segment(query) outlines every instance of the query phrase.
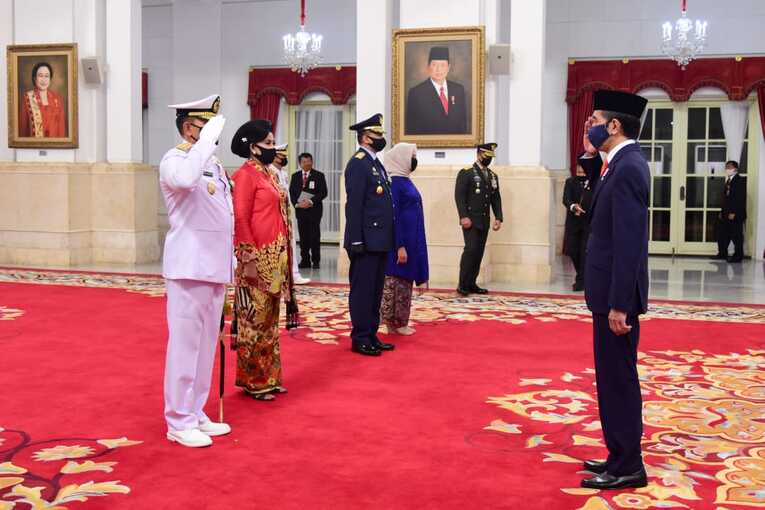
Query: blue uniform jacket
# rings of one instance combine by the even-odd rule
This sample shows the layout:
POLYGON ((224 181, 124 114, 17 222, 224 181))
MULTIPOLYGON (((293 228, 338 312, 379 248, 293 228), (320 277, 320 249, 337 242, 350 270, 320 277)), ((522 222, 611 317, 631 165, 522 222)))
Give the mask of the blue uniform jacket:
POLYGON ((648 280, 648 210, 650 183, 650 171, 638 143, 633 143, 620 149, 609 164, 609 169, 604 178, 597 183, 591 207, 591 230, 587 246, 585 277, 585 297, 589 309, 595 314, 608 314, 612 308, 633 315, 642 314, 647 312, 648 280))
POLYGON ((347 251, 355 243, 363 243, 365 250, 371 252, 387 252, 394 249, 394 228, 393 199, 389 181, 382 163, 372 158, 366 151, 359 149, 349 161, 345 169, 346 204, 345 209, 346 222, 345 226, 344 247, 347 251))
POLYGON ((391 185, 395 206, 395 249, 403 247, 407 250, 407 263, 399 265, 397 261, 397 251, 393 251, 389 254, 389 258, 386 269, 386 275, 394 276, 415 282, 419 285, 428 281, 429 277, 428 257, 422 201, 421 195, 409 177, 393 176, 391 185))

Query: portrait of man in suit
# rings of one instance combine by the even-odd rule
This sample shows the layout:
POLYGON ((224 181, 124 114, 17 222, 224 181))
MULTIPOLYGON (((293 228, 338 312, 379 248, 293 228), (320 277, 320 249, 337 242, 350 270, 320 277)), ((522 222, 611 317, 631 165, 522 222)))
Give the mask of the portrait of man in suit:
POLYGON ((392 119, 393 143, 403 142, 415 143, 420 147, 473 147, 484 142, 484 119, 485 55, 484 32, 482 27, 457 27, 453 28, 403 29, 394 30, 392 96, 392 119))
POLYGON ((405 134, 417 135, 426 134, 464 134, 468 133, 467 124, 467 115, 465 89, 459 82, 447 79, 450 69, 449 48, 444 46, 432 46, 429 51, 427 68, 428 76, 424 81, 409 89, 406 105, 406 113, 405 134))

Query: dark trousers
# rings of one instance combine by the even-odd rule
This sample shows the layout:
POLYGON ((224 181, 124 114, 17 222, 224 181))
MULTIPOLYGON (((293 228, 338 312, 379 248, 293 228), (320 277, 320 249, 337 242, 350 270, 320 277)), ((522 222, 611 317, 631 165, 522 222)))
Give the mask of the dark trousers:
POLYGON ((466 290, 470 290, 476 286, 476 281, 480 271, 480 267, 483 256, 488 235, 488 228, 482 229, 472 227, 469 229, 463 229, 463 234, 465 246, 461 258, 460 264, 459 287, 466 290))
POLYGON ((301 263, 319 265, 321 256, 320 251, 320 239, 321 235, 320 226, 321 218, 316 218, 310 217, 298 217, 297 219, 300 241, 301 263))
POLYGON ((380 322, 380 310, 384 284, 386 262, 387 264, 388 252, 368 252, 358 255, 350 254, 350 269, 349 278, 350 282, 349 307, 352 325, 351 338, 354 345, 358 346, 364 344, 371 346, 377 344, 376 337, 380 322))
POLYGON ((730 242, 732 241, 734 245, 734 258, 743 258, 743 232, 744 222, 739 220, 729 220, 725 217, 718 220, 718 254, 727 256, 730 242))
POLYGON ((640 329, 638 316, 628 316, 627 323, 633 327, 627 335, 617 336, 610 329, 607 314, 593 314, 594 350, 598 404, 604 439, 609 453, 607 461, 607 471, 614 476, 621 476, 634 473, 643 467, 641 454, 642 418, 642 401, 637 366, 637 357, 640 329))
POLYGON ((566 246, 568 254, 576 271, 575 284, 584 284, 584 274, 587 240, 588 236, 588 232, 586 229, 572 234, 567 239, 567 243, 570 242, 572 246, 566 246))

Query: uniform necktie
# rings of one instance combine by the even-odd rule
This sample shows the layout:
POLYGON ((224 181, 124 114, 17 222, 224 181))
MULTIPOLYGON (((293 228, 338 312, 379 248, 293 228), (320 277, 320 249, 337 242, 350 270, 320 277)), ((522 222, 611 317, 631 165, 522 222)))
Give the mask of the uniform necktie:
POLYGON ((603 162, 600 173, 600 177, 602 178, 607 172, 609 167, 607 158, 603 162))
POLYGON ((440 100, 444 110, 445 114, 449 115, 448 114, 449 106, 448 101, 445 94, 444 88, 442 85, 440 88, 440 100))

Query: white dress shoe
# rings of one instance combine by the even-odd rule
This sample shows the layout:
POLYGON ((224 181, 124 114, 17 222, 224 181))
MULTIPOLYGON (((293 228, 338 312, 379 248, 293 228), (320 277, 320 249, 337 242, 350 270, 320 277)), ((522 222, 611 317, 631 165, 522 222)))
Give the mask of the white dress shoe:
POLYGON ((311 279, 300 276, 296 276, 292 279, 296 285, 304 285, 310 283, 311 279))
POLYGON ((172 442, 176 442, 184 446, 193 448, 206 447, 212 445, 212 441, 209 436, 203 433, 199 429, 196 428, 190 429, 179 431, 168 429, 167 435, 167 439, 172 442))
POLYGON ((224 423, 220 423, 209 421, 204 422, 200 422, 199 426, 199 430, 204 434, 211 437, 216 436, 220 436, 228 434, 231 432, 231 428, 228 424, 224 423))

